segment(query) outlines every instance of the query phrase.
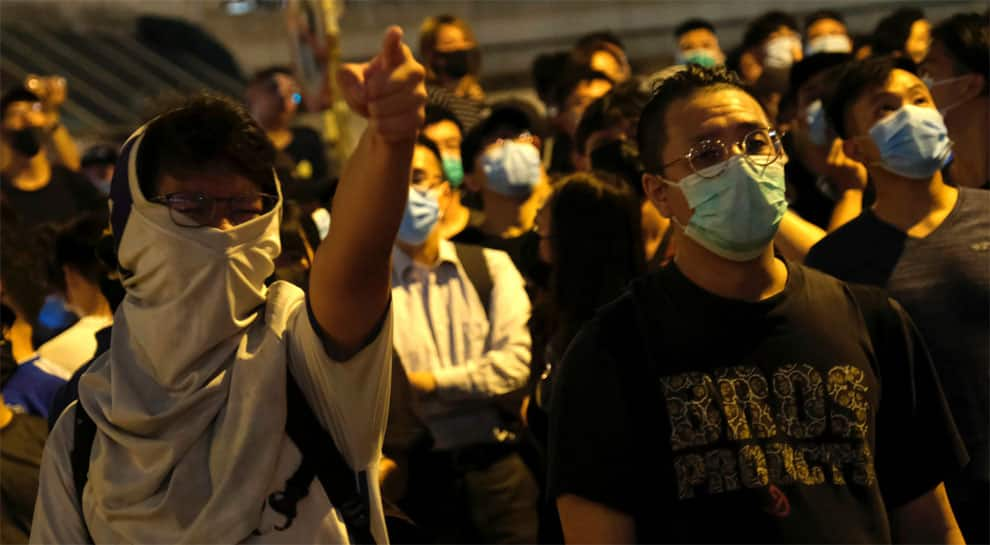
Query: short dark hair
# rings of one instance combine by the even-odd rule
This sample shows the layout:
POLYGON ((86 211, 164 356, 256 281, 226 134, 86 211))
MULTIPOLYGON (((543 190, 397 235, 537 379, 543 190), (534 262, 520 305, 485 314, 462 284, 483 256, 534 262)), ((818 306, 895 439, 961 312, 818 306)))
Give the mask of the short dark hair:
POLYGON ((715 26, 707 20, 699 18, 692 18, 678 24, 675 28, 673 33, 676 40, 685 34, 695 30, 704 29, 716 34, 715 26))
POLYGON ((29 90, 24 85, 17 85, 7 90, 0 99, 0 118, 6 115, 7 108, 12 104, 16 102, 40 102, 38 95, 29 90))
POLYGON ((786 27, 796 32, 799 32, 799 27, 796 19, 791 15, 781 11, 771 11, 763 14, 749 24, 744 34, 743 41, 743 48, 748 48, 759 44, 766 40, 770 35, 781 27, 786 27))
POLYGON ((426 127, 444 121, 451 121, 456 125, 463 135, 464 131, 463 124, 453 112, 447 108, 443 106, 435 104, 427 104, 425 108, 425 118, 423 126, 426 127))
POLYGON ((867 90, 885 83, 894 69, 901 69, 915 74, 914 64, 908 60, 896 58, 887 55, 848 62, 842 70, 830 95, 824 102, 825 115, 829 124, 842 139, 848 138, 850 133, 845 118, 849 109, 867 90))
POLYGON ((937 25, 932 31, 932 38, 942 44, 956 62, 956 72, 981 74, 990 79, 990 56, 987 51, 990 47, 990 21, 987 14, 969 13, 960 13, 953 16, 937 25))
POLYGON ((806 57, 792 65, 790 70, 788 94, 792 95, 796 95, 802 85, 815 76, 827 70, 845 63, 853 59, 852 54, 840 53, 817 53, 806 57))
POLYGON ((576 63, 569 63, 552 89, 550 96, 551 103, 561 108, 566 104, 568 98, 571 96, 581 83, 597 80, 603 80, 614 84, 611 78, 602 72, 592 69, 587 65, 576 63))
POLYGON ((912 25, 917 21, 925 18, 924 12, 920 8, 903 7, 884 18, 877 24, 872 35, 873 55, 884 55, 896 52, 903 51, 910 34, 912 25))
POLYGON ((66 289, 62 267, 67 266, 73 269, 89 282, 95 285, 99 285, 101 278, 110 272, 98 255, 97 250, 107 224, 105 214, 87 214, 55 228, 53 250, 49 278, 52 285, 63 291, 66 289))
POLYGON ((804 28, 805 32, 814 24, 819 21, 829 19, 837 21, 845 25, 845 19, 839 12, 832 10, 824 9, 820 9, 806 16, 804 20, 804 28))
POLYGON ((539 98, 547 106, 557 106, 552 102, 554 89, 561 76, 572 59, 571 51, 559 51, 557 52, 538 55, 534 60, 531 67, 533 86, 539 98))
POLYGON ((614 127, 626 121, 634 124, 638 121, 643 109, 650 100, 650 94, 643 89, 643 85, 639 78, 634 78, 615 87, 605 95, 591 103, 584 112, 575 132, 575 139, 576 149, 582 154, 589 153, 586 149, 587 141, 591 134, 614 127))
POLYGON ((262 191, 275 192, 273 169, 276 152, 265 132, 250 116, 241 105, 226 97, 208 94, 199 94, 188 98, 180 105, 155 118, 148 124, 138 152, 137 172, 141 190, 147 198, 154 195, 161 177, 166 174, 178 177, 199 173, 219 173, 234 172, 243 176, 257 185, 262 191))
POLYGON ((505 133, 515 136, 528 132, 541 137, 543 132, 539 122, 538 115, 525 101, 511 99, 494 104, 487 117, 472 127, 464 137, 461 147, 462 164, 465 173, 473 173, 475 157, 494 139, 494 134, 505 133))
MULTIPOLYGON (((435 142, 421 134, 417 138, 416 145, 425 147, 434 155, 439 165, 442 165, 442 155, 438 146, 435 142)), ((441 175, 446 181, 446 177, 441 167, 441 175)))
POLYGON ((624 43, 617 35, 610 31, 603 30, 583 35, 575 43, 573 50, 576 54, 583 54, 588 57, 593 53, 605 49, 603 45, 614 45, 624 52, 626 49, 624 43))
POLYGON ((638 125, 637 138, 640 156, 644 166, 649 172, 660 173, 663 168, 660 151, 666 142, 666 127, 665 116, 670 104, 679 99, 687 98, 700 91, 724 89, 735 89, 748 94, 759 102, 745 86, 736 74, 721 66, 707 68, 689 63, 683 70, 661 81, 649 102, 644 109, 638 125))
POLYGON ((285 75, 295 79, 295 75, 290 67, 279 65, 274 65, 256 71, 248 81, 247 87, 250 87, 260 83, 263 83, 278 74, 285 75))

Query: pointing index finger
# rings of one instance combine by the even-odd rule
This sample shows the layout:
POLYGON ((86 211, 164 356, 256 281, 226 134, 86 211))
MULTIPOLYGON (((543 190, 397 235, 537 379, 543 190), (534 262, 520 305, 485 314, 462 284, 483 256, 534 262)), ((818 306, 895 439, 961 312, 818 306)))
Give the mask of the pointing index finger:
POLYGON ((402 42, 403 31, 400 27, 393 25, 387 29, 382 48, 382 54, 385 61, 385 65, 390 68, 400 66, 405 60, 405 55, 402 42))

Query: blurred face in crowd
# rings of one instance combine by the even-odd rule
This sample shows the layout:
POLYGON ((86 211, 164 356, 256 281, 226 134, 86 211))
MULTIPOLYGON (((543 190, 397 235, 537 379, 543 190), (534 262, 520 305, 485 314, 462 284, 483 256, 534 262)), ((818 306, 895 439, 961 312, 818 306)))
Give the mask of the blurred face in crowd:
POLYGON ((438 27, 436 35, 435 51, 442 53, 472 49, 478 45, 466 36, 462 29, 454 25, 446 24, 438 27))
POLYGON ((579 82, 572 93, 568 97, 561 110, 560 119, 562 128, 569 134, 573 136, 584 112, 592 102, 608 93, 614 87, 610 81, 603 79, 593 79, 579 82))
POLYGON ((301 97, 299 85, 292 76, 281 73, 275 73, 272 77, 253 85, 248 91, 247 101, 249 110, 252 116, 267 130, 287 128, 297 111, 301 97))
POLYGON ((846 141, 846 152, 850 157, 867 165, 875 164, 881 160, 880 151, 868 133, 875 123, 891 115, 905 105, 909 104, 923 108, 936 109, 935 103, 928 88, 917 76, 901 69, 893 69, 883 85, 866 90, 847 110, 845 122, 850 137, 846 141))
POLYGON ((720 47, 717 36, 712 31, 705 28, 698 28, 684 33, 678 39, 678 48, 683 52, 699 49, 703 49, 724 56, 720 47))
POLYGON ((824 174, 829 151, 832 140, 830 138, 824 146, 811 141, 809 134, 810 129, 806 112, 813 103, 823 97, 830 77, 834 77, 835 71, 825 70, 808 79, 798 90, 796 105, 796 111, 793 121, 793 133, 796 154, 803 165, 814 173, 819 175, 824 174))
MULTIPOLYGON (((411 187, 421 194, 428 195, 436 198, 439 210, 439 219, 442 219, 450 203, 452 194, 450 187, 443 177, 442 166, 438 158, 430 148, 417 144, 414 149, 411 167, 411 187)), ((428 236, 432 237, 437 234, 443 221, 437 221, 433 226, 428 236)))
MULTIPOLYGON (((513 142, 535 147, 538 153, 540 150, 541 142, 540 138, 527 132, 521 132, 514 130, 499 130, 490 136, 481 150, 474 159, 473 172, 464 178, 465 184, 470 190, 478 192, 484 189, 490 189, 490 184, 484 170, 484 157, 509 142, 513 142)), ((546 173, 541 162, 539 166, 538 179, 535 185, 545 185, 546 173)), ((529 195, 517 198, 520 202, 528 199, 529 195)))
MULTIPOLYGON (((927 56, 921 66, 921 72, 930 79, 930 90, 938 107, 947 110, 945 115, 977 97, 985 96, 984 91, 988 74, 981 74, 973 72, 961 73, 957 71, 958 63, 941 41, 935 40, 932 44, 927 56)), ((954 121, 962 116, 953 117, 954 121)))
POLYGON ((848 36, 848 32, 846 26, 840 21, 829 18, 823 18, 817 20, 808 27, 806 33, 806 41, 810 41, 823 36, 839 35, 840 36, 848 36))
POLYGON ((445 119, 423 127, 423 133, 425 137, 437 144, 442 154, 446 157, 455 157, 460 158, 461 151, 460 150, 463 136, 457 124, 450 120, 445 119))
POLYGON ((631 73, 626 55, 619 47, 612 44, 605 44, 606 49, 602 49, 594 52, 591 57, 590 64, 592 70, 600 72, 604 74, 617 83, 625 81, 630 77, 631 73))
MULTIPOLYGON (((711 139, 717 139, 723 142, 731 156, 742 153, 739 144, 748 134, 757 129, 765 129, 771 126, 767 117, 759 103, 744 91, 730 87, 722 88, 701 89, 688 97, 673 101, 666 110, 664 118, 666 138, 659 155, 661 164, 667 165, 660 174, 668 180, 678 182, 694 172, 688 160, 682 159, 695 146, 711 139)), ((644 189, 663 216, 676 218, 682 225, 687 225, 693 213, 680 188, 663 183, 655 174, 645 174, 644 179, 644 189)))
POLYGON ((905 52, 910 59, 916 63, 920 63, 924 60, 929 48, 931 44, 931 25, 927 20, 921 19, 913 23, 911 29, 910 34, 905 44, 905 52))
POLYGON ((13 164, 9 159, 18 156, 30 158, 38 155, 45 139, 45 115, 42 104, 36 101, 16 101, 9 104, 3 113, 2 124, 0 124, 0 139, 3 143, 3 151, 2 164, 4 169, 13 164), (18 155, 10 155, 14 151, 18 155))

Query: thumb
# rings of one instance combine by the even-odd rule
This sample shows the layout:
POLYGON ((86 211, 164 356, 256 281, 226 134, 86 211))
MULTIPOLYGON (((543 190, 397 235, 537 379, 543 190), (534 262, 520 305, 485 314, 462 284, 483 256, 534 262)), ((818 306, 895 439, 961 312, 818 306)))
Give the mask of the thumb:
POLYGON ((349 107, 356 112, 366 117, 368 116, 367 105, 367 100, 364 82, 364 76, 365 66, 360 64, 346 63, 341 66, 336 75, 337 83, 342 94, 349 107))
POLYGON ((392 24, 387 30, 383 41, 381 54, 387 67, 396 67, 400 65, 404 62, 406 57, 402 43, 403 31, 401 27, 392 24))

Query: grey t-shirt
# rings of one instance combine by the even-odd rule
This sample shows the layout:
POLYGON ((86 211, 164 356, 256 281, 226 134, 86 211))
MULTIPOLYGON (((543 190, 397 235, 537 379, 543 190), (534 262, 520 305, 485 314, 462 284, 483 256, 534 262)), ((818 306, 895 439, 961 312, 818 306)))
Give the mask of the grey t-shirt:
POLYGON ((970 477, 985 481, 990 477, 990 452, 988 448, 990 373, 990 224, 990 191, 961 188, 956 205, 940 226, 925 238, 914 238, 878 218, 868 210, 815 245, 808 254, 806 264, 846 281, 884 287, 906 309, 917 325, 927 344, 954 417, 972 460, 967 472, 970 477))

